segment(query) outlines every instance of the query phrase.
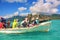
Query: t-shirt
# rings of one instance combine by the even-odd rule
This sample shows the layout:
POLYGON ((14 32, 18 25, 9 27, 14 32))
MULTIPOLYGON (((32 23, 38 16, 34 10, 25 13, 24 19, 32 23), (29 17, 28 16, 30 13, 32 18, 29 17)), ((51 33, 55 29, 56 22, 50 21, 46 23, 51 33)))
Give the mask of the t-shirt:
POLYGON ((0 22, 0 28, 3 28, 3 23, 0 22))
POLYGON ((21 23, 21 26, 24 22, 23 20, 21 23))
POLYGON ((25 27, 26 27, 27 23, 25 21, 22 25, 25 27))

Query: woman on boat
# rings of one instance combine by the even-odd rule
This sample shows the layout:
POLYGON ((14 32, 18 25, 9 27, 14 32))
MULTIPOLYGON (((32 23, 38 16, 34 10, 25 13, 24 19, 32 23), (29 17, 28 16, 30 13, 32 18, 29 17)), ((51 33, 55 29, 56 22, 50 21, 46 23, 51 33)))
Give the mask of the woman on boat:
POLYGON ((18 23, 16 19, 15 18, 12 26, 12 28, 16 28, 18 25, 18 23))

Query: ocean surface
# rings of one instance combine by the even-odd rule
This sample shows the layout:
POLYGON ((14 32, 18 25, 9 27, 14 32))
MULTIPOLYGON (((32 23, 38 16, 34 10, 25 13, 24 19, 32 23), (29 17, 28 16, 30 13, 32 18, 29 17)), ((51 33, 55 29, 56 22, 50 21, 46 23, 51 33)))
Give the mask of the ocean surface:
POLYGON ((60 40, 60 20, 52 20, 51 27, 49 32, 33 32, 21 34, 1 34, 0 32, 0 40, 60 40))

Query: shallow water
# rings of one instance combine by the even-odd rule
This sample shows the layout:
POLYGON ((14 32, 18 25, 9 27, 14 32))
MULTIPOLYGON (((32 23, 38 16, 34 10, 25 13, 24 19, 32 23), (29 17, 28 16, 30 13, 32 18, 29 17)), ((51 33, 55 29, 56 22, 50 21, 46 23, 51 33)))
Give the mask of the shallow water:
POLYGON ((51 28, 49 32, 33 32, 21 34, 0 34, 0 40, 60 40, 60 20, 52 20, 51 28))

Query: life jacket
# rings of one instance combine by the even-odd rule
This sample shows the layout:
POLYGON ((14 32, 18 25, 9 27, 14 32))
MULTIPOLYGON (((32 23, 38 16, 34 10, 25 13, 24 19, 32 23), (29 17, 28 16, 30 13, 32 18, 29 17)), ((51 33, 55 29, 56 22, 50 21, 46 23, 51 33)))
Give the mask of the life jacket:
POLYGON ((18 24, 18 22, 16 20, 15 18, 12 26, 12 28, 16 28, 18 24))

